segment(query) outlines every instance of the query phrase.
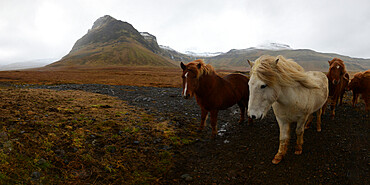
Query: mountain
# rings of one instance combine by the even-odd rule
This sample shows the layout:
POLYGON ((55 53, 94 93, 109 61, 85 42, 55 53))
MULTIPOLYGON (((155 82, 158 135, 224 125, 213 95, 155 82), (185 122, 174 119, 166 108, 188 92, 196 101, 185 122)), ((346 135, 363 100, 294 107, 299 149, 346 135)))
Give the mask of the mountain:
POLYGON ((186 54, 190 56, 197 57, 212 57, 217 56, 225 53, 221 52, 199 52, 189 51, 185 51, 185 55, 186 54))
POLYGON ((35 59, 37 60, 33 60, 21 62, 17 62, 5 65, 0 66, 0 71, 18 70, 26 69, 35 68, 43 67, 57 60, 58 59, 35 59))
POLYGON ((261 48, 267 48, 265 47, 251 47, 253 48, 241 49, 233 49, 226 53, 214 57, 206 58, 206 62, 210 64, 219 69, 244 70, 249 67, 247 60, 253 61, 262 55, 269 55, 273 56, 282 55, 286 58, 292 59, 302 66, 307 71, 311 70, 328 71, 329 68, 328 61, 336 57, 342 59, 345 63, 346 67, 348 71, 362 71, 370 69, 370 59, 352 58, 350 57, 332 53, 322 53, 307 49, 293 49, 289 47, 281 48, 281 47, 273 49, 258 49, 261 48))
POLYGON ((70 52, 60 60, 47 66, 49 67, 68 66, 121 66, 157 66, 178 67, 180 61, 185 62, 189 62, 198 58, 204 59, 208 63, 219 69, 244 70, 250 67, 246 64, 247 59, 254 60, 262 55, 273 55, 271 56, 283 55, 284 57, 293 59, 307 70, 313 70, 328 71, 329 66, 327 61, 335 57, 341 58, 345 63, 348 71, 362 71, 370 69, 370 59, 359 59, 332 53, 322 53, 307 49, 292 49, 289 45, 277 43, 270 43, 245 49, 233 49, 225 53, 211 53, 207 52, 201 53, 191 52, 181 53, 167 46, 162 46, 158 45, 156 37, 148 32, 139 32, 129 23, 114 19, 113 17, 106 15, 96 20, 93 25, 83 37, 76 41, 70 52))
POLYGON ((82 65, 93 66, 163 66, 174 67, 173 61, 172 61, 160 55, 162 50, 158 45, 154 36, 154 41, 147 38, 152 38, 150 34, 145 32, 141 33, 136 30, 131 24, 116 19, 108 15, 106 15, 96 20, 91 29, 89 29, 87 34, 86 34, 75 43, 71 51, 59 61, 47 66, 50 67, 82 65))
POLYGON ((161 49, 161 55, 170 59, 174 61, 176 61, 189 62, 194 60, 197 59, 196 57, 181 53, 175 50, 168 46, 159 45, 161 49))

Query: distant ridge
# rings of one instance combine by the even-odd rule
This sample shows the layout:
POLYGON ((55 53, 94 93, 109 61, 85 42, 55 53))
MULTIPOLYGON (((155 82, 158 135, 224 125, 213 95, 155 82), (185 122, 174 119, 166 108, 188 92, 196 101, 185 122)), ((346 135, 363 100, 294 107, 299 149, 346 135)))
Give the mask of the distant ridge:
POLYGON ((240 70, 245 69, 250 67, 246 62, 248 60, 254 60, 263 55, 269 55, 273 56, 282 55, 286 58, 292 59, 302 66, 306 71, 313 70, 324 71, 328 71, 329 68, 328 61, 335 57, 340 58, 345 62, 346 67, 348 71, 362 71, 370 69, 370 59, 352 58, 350 57, 332 53, 322 53, 307 49, 293 49, 289 47, 289 49, 260 49, 253 47, 254 48, 240 49, 233 49, 228 52, 214 57, 206 58, 206 62, 209 63, 215 67, 221 69, 229 69, 240 70))
POLYGON ((47 66, 49 67, 72 66, 78 65, 79 66, 83 65, 90 66, 164 66, 173 67, 174 65, 172 61, 160 55, 161 50, 156 41, 152 41, 148 40, 130 24, 116 19, 108 15, 105 15, 95 21, 91 29, 83 37, 76 41, 71 51, 59 61, 58 61, 47 66))

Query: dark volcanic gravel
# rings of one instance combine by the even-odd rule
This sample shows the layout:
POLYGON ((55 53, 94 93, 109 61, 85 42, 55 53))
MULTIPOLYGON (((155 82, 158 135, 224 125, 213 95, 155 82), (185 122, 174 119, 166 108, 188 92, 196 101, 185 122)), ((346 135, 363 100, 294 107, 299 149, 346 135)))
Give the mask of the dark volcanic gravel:
MULTIPOLYGON (((219 135, 215 140, 211 140, 209 127, 201 134, 198 142, 185 146, 175 153, 175 166, 161 182, 167 184, 369 184, 370 149, 368 141, 370 131, 369 113, 365 113, 363 103, 354 108, 349 105, 350 101, 348 97, 343 106, 337 107, 335 120, 330 120, 328 112, 322 117, 322 132, 316 133, 315 118, 311 128, 305 131, 304 138, 303 152, 300 156, 294 155, 294 147, 296 140, 295 131, 295 124, 291 124, 291 140, 287 155, 280 164, 274 166, 271 162, 278 148, 279 128, 271 110, 264 120, 254 121, 253 125, 237 124, 239 117, 239 110, 236 105, 226 110, 220 111, 218 118, 219 135)), ((43 88, 59 90, 80 90, 115 96, 126 101, 131 105, 140 107, 162 119, 168 119, 179 129, 195 122, 199 125, 200 117, 200 110, 194 99, 190 100, 181 99, 181 88, 167 88, 97 85, 98 84, 83 85, 67 84, 69 85, 45 86, 32 86, 32 88, 43 88)), ((348 96, 352 98, 351 92, 347 92, 348 96)))

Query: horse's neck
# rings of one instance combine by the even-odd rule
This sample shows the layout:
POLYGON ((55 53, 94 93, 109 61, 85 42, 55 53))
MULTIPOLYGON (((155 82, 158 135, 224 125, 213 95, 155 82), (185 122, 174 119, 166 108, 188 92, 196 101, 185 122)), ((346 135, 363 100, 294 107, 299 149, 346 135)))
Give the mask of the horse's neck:
POLYGON ((276 102, 282 105, 288 105, 296 101, 297 97, 297 91, 296 93, 297 88, 301 88, 299 87, 281 87, 278 91, 277 100, 276 102))

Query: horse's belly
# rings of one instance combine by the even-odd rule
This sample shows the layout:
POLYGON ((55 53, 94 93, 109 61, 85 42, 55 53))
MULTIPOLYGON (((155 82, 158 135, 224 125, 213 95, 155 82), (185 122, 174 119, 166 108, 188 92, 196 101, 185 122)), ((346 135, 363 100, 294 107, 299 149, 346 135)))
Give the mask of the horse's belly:
POLYGON ((275 115, 280 117, 291 122, 295 122, 304 116, 310 115, 318 110, 323 106, 327 99, 328 95, 328 89, 324 87, 319 89, 313 89, 306 91, 301 91, 300 93, 294 92, 298 89, 292 89, 292 91, 283 93, 287 96, 291 96, 284 103, 280 102, 276 102, 272 105, 275 115))

